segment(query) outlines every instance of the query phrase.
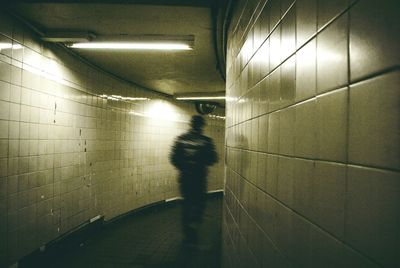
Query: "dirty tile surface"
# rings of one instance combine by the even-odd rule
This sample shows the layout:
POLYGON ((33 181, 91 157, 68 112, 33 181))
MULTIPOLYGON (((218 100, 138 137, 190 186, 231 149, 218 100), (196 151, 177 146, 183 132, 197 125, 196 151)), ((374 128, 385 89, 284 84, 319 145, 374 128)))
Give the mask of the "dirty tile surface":
POLYGON ((146 209, 105 225, 102 229, 92 234, 84 241, 75 247, 43 258, 32 260, 26 263, 21 263, 19 267, 136 267, 220 267, 220 242, 222 197, 212 197, 208 199, 203 222, 199 232, 200 240, 196 246, 189 246, 182 243, 183 237, 181 233, 180 210, 180 201, 168 204, 152 207, 146 209))

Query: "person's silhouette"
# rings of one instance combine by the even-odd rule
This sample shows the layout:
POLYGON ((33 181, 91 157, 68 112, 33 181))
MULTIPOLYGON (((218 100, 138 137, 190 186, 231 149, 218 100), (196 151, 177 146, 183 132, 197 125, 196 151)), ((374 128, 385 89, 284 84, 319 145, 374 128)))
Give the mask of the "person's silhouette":
POLYGON ((187 132, 179 136, 175 141, 170 154, 170 161, 180 172, 179 180, 180 190, 183 198, 182 217, 183 232, 185 237, 185 242, 190 243, 196 243, 198 227, 202 220, 205 207, 205 197, 207 186, 207 167, 217 162, 218 157, 212 139, 202 134, 205 121, 202 116, 196 115, 191 118, 191 129, 187 132))

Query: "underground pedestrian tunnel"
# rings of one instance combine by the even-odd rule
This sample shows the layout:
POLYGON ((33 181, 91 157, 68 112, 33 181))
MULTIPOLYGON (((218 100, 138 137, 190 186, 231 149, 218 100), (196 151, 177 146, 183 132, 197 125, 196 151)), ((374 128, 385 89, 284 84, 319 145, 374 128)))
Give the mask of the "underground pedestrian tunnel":
POLYGON ((75 1, 40 0, 3 3, 0 9, 0 267, 235 267, 400 267, 400 149, 399 2, 394 0, 221 0, 75 1), (220 161, 209 168, 206 211, 200 230, 200 242, 193 248, 182 243, 178 172, 171 164, 168 157, 175 138, 189 129, 190 117, 200 113, 206 120, 205 135, 213 139, 220 161))

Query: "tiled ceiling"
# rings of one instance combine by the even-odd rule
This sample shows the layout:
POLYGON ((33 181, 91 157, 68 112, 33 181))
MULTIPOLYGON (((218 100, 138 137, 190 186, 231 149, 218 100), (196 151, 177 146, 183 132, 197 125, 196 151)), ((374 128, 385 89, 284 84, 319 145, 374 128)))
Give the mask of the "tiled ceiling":
POLYGON ((173 35, 194 35, 195 45, 193 50, 171 52, 147 51, 78 50, 74 48, 75 52, 90 62, 107 71, 124 79, 156 91, 171 95, 179 93, 206 92, 216 92, 225 90, 225 84, 218 67, 213 36, 214 32, 213 27, 211 6, 214 1, 162 1, 129 1, 125 2, 105 1, 30 1, 17 3, 11 7, 14 12, 39 29, 44 32, 57 31, 85 31, 94 32, 97 36, 110 35, 135 35, 150 34, 173 35))

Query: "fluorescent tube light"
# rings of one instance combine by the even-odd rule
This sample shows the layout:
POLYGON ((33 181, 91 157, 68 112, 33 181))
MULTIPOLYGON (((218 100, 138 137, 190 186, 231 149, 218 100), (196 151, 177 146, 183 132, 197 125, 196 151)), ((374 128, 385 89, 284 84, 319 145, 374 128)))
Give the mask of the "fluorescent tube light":
POLYGON ((141 42, 88 42, 84 43, 75 43, 68 46, 72 48, 89 49, 113 49, 128 50, 132 49, 141 50, 192 50, 192 47, 187 44, 181 43, 170 43, 172 42, 164 43, 152 42, 147 43, 141 42))
POLYGON ((206 96, 202 97, 176 97, 177 100, 221 100, 225 99, 225 96, 206 96))

